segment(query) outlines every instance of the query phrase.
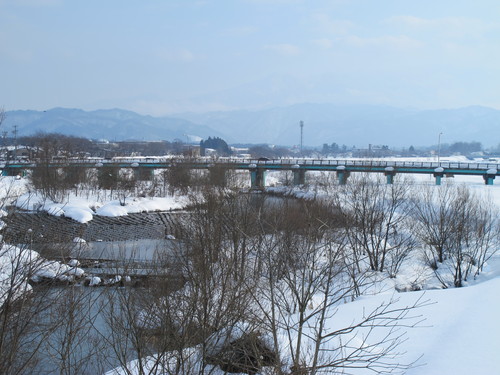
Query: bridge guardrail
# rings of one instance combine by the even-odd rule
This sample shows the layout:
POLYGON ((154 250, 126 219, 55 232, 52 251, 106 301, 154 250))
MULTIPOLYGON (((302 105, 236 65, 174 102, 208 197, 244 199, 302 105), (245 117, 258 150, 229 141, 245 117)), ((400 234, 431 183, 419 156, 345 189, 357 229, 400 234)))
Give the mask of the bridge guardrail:
MULTIPOLYGON (((236 165, 244 165, 248 166, 254 164, 258 166, 277 166, 290 167, 294 165, 305 166, 344 166, 367 167, 425 168, 436 168, 441 167, 447 169, 480 170, 488 170, 495 169, 500 170, 500 164, 494 163, 435 162, 399 161, 369 160, 337 159, 315 159, 293 158, 262 160, 255 159, 223 158, 218 159, 208 158, 187 159, 179 158, 166 158, 130 158, 108 159, 68 159, 57 161, 52 161, 50 165, 56 167, 62 167, 76 165, 87 167, 98 167, 108 165, 120 165, 124 167, 144 166, 148 167, 167 168, 173 164, 180 164, 184 163, 207 168, 215 164, 236 165)), ((36 160, 28 161, 15 161, 0 163, 0 168, 34 168, 37 164, 36 160)))

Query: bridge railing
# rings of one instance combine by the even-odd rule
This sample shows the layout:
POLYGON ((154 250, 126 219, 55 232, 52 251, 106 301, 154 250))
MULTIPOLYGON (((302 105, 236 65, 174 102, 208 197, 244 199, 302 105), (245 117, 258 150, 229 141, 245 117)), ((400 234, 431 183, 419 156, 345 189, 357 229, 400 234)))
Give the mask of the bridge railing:
POLYGON ((238 162, 246 162, 258 165, 284 165, 325 166, 354 166, 389 167, 398 167, 421 168, 436 168, 440 167, 444 168, 461 169, 487 170, 490 169, 500 169, 500 164, 494 163, 482 163, 478 162, 474 163, 452 162, 429 162, 425 161, 421 162, 413 161, 394 161, 372 160, 357 160, 347 159, 343 160, 325 159, 279 159, 265 160, 252 159, 248 160, 241 160, 238 162))
MULTIPOLYGON (((167 167, 173 164, 180 164, 184 163, 204 167, 209 167, 216 164, 235 165, 246 168, 252 165, 261 166, 281 166, 285 168, 291 168, 296 165, 305 167, 316 166, 332 167, 339 166, 379 167, 414 168, 436 168, 441 167, 447 169, 481 170, 500 169, 500 164, 487 162, 483 163, 479 162, 471 163, 458 162, 402 161, 396 161, 374 160, 367 159, 363 160, 345 159, 318 159, 296 158, 271 159, 267 160, 259 159, 249 159, 228 157, 224 158, 181 158, 164 156, 166 157, 145 157, 137 158, 129 157, 125 158, 101 159, 96 158, 88 159, 74 159, 54 160, 50 164, 55 167, 61 167, 75 165, 90 167, 97 167, 105 165, 117 165, 129 167, 135 167, 143 165, 153 167, 167 167)), ((0 168, 8 167, 19 168, 31 168, 37 165, 36 159, 31 161, 11 161, 0 164, 0 168)))

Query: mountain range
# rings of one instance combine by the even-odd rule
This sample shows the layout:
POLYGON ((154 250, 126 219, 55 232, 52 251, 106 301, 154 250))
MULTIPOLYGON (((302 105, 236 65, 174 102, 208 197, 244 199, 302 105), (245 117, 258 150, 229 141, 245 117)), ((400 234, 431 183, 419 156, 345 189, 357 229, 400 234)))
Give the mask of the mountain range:
POLYGON ((363 148, 369 144, 399 147, 434 145, 438 143, 439 134, 442 143, 479 141, 486 147, 500 145, 500 111, 492 108, 476 106, 454 109, 424 110, 368 105, 343 105, 307 103, 252 111, 246 110, 194 113, 181 113, 166 117, 153 117, 119 109, 88 111, 77 109, 56 108, 45 111, 22 110, 8 111, 2 130, 11 131, 16 124, 19 136, 42 132, 55 132, 95 139, 122 140, 172 140, 177 139, 194 141, 211 136, 221 137, 229 143, 265 143, 283 145, 296 145, 300 143, 300 121, 303 121, 303 144, 309 146, 320 146, 325 143, 334 143, 363 148))
POLYGON ((55 133, 85 137, 91 139, 104 139, 113 141, 134 140, 172 140, 176 139, 193 141, 202 139, 211 136, 223 136, 222 134, 205 126, 196 124, 184 119, 172 117, 158 117, 146 116, 127 110, 117 109, 86 111, 79 109, 55 108, 45 111, 19 110, 7 112, 5 122, 3 126, 5 130, 11 130, 16 124, 19 136, 34 134, 38 132, 55 133))

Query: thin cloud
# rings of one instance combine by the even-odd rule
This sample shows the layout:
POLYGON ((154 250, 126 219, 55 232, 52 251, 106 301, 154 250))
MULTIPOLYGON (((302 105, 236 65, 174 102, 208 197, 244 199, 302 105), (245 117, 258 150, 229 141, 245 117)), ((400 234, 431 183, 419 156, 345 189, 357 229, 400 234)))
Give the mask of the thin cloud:
POLYGON ((316 13, 311 17, 314 24, 317 29, 324 33, 335 35, 345 35, 350 33, 354 29, 355 25, 352 21, 346 20, 336 19, 332 19, 329 15, 322 13, 316 13))
POLYGON ((401 15, 403 16, 398 16, 392 17, 387 20, 388 23, 397 24, 409 27, 416 28, 426 28, 432 26, 436 21, 434 20, 426 19, 418 17, 406 15, 401 15))
POLYGON ((191 51, 187 49, 182 49, 180 50, 161 50, 157 51, 157 56, 161 59, 170 62, 193 62, 196 58, 195 54, 191 51))
POLYGON ((136 99, 128 105, 132 111, 146 115, 161 116, 186 112, 200 112, 223 111, 228 111, 238 109, 216 101, 215 100, 201 103, 199 103, 188 100, 173 100, 175 101, 164 99, 136 99))
POLYGON ((260 30, 256 27, 252 26, 242 26, 240 27, 230 28, 222 31, 221 34, 225 36, 231 36, 235 37, 246 36, 254 34, 260 30))
POLYGON ((315 39, 311 41, 313 45, 314 45, 323 49, 328 49, 332 48, 333 44, 332 40, 331 40, 327 38, 322 38, 318 39, 315 39))
POLYGON ((267 45, 263 47, 266 48, 264 49, 273 51, 282 55, 289 56, 296 56, 300 54, 300 49, 298 46, 291 44, 283 43, 285 44, 277 44, 267 45))
POLYGON ((460 37, 465 36, 469 37, 472 35, 476 36, 484 34, 492 30, 496 30, 500 29, 500 25, 486 22, 475 18, 455 17, 449 17, 429 19, 417 17, 409 15, 402 15, 389 18, 385 22, 410 30, 420 32, 429 32, 436 33, 439 35, 449 37, 460 37))
POLYGON ((404 35, 397 36, 393 36, 369 37, 361 37, 352 35, 341 39, 347 44, 358 47, 381 47, 397 49, 416 49, 421 47, 425 44, 417 40, 404 35))

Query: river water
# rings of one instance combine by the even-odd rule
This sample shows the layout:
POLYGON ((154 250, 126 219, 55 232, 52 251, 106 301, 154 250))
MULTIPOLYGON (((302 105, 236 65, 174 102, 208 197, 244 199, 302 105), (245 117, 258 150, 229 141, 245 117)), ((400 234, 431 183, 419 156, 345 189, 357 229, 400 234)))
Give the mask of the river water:
POLYGON ((40 362, 36 366, 36 374, 101 374, 137 357, 128 333, 135 332, 128 313, 140 311, 140 306, 135 306, 136 301, 143 299, 158 282, 157 276, 161 276, 162 283, 168 283, 171 290, 178 290, 182 285, 179 267, 175 265, 179 256, 180 241, 168 239, 144 239, 140 240, 118 241, 108 242, 104 241, 73 243, 70 256, 81 260, 87 277, 99 277, 104 281, 100 286, 94 287, 84 286, 83 281, 69 286, 51 285, 35 285, 33 297, 35 305, 45 306, 35 317, 34 326, 47 325, 47 335, 33 335, 33 347, 37 346, 37 339, 43 339, 39 353, 40 362), (131 276, 132 282, 124 286, 114 285, 105 287, 105 281, 112 279, 114 275, 131 276), (124 311, 123 306, 129 306, 131 311, 124 311))
POLYGON ((101 260, 106 259, 112 260, 133 261, 151 261, 168 256, 174 255, 177 245, 176 241, 163 239, 138 239, 140 240, 117 241, 107 241, 91 242, 75 244, 71 255, 77 258, 81 258, 101 260))
POLYGON ((34 303, 47 306, 35 318, 35 325, 43 325, 48 328, 43 335, 33 335, 32 345, 36 345, 41 339, 41 345, 37 355, 39 361, 36 365, 36 374, 102 374, 120 365, 120 357, 125 361, 134 359, 136 355, 130 347, 125 350, 121 357, 116 354, 131 344, 126 335, 120 334, 119 342, 114 327, 117 315, 113 302, 122 297, 118 295, 127 296, 133 288, 95 288, 78 285, 64 286, 35 286, 34 303))

